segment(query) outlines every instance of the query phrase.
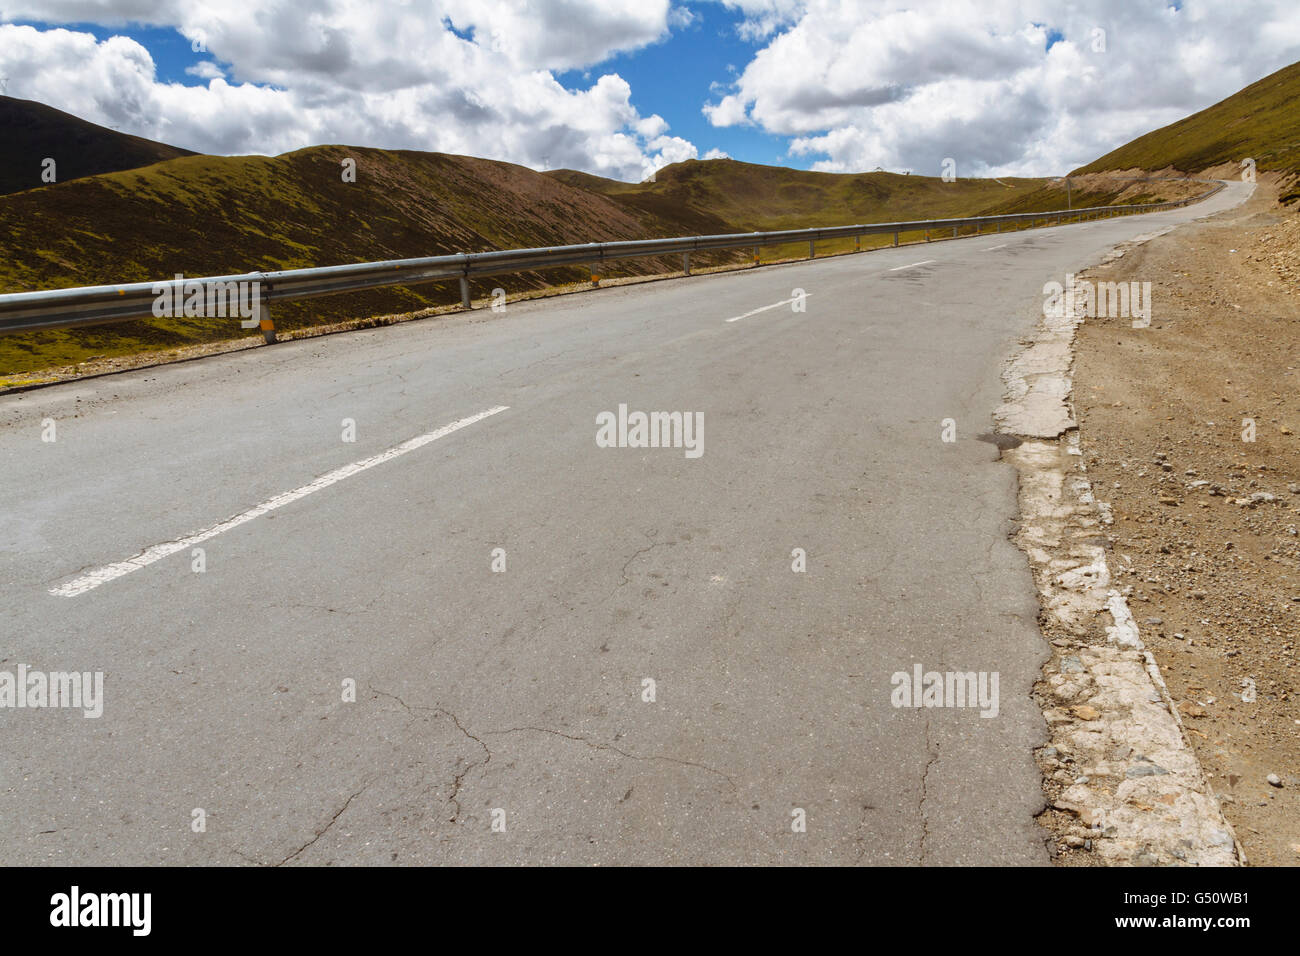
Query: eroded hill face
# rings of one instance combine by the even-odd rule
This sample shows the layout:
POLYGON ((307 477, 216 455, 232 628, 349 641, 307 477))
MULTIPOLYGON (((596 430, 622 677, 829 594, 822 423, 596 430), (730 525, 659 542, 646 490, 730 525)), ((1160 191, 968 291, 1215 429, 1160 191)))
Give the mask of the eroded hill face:
POLYGON ((0 95, 0 128, 5 134, 0 140, 0 195, 41 187, 47 184, 51 176, 59 183, 92 175, 136 168, 184 156, 195 155, 190 151, 106 128, 37 102, 0 95))

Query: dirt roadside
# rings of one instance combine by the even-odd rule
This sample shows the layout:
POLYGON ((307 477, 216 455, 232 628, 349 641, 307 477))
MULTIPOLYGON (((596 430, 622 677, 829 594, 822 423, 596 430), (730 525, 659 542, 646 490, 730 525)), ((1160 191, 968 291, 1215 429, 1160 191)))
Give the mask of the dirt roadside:
POLYGON ((1241 207, 1133 247, 1125 255, 1080 276, 1094 282, 1151 282, 1151 327, 1134 329, 1131 318, 1087 318, 1078 329, 1072 390, 1082 459, 1101 513, 1113 583, 1126 597, 1143 641, 1156 659, 1197 757, 1252 865, 1300 865, 1300 545, 1300 204, 1281 208, 1274 185, 1261 183, 1253 198, 1241 207))

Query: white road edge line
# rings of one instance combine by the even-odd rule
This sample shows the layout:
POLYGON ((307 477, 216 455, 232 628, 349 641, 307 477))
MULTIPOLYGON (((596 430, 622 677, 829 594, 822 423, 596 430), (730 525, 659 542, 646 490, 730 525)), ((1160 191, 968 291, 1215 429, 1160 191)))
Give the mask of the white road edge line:
POLYGON ((1003 248, 1007 247, 1010 243, 1002 243, 1002 244, 984 248, 980 251, 992 251, 1003 248))
POLYGON ((936 262, 938 260, 927 260, 918 262, 889 269, 888 271, 896 271, 929 264, 936 262))
MULTIPOLYGON (((800 297, 792 297, 792 298, 755 309, 743 314, 726 319, 725 322, 732 323, 751 316, 795 302, 800 297)), ((814 293, 805 293, 804 298, 812 295, 814 293)))
POLYGON ((179 540, 157 544, 126 560, 97 569, 50 590, 50 594, 62 597, 74 597, 209 539, 359 473, 394 459, 495 414, 507 410, 510 406, 497 406, 451 423, 431 432, 413 438, 377 455, 340 467, 321 476, 308 484, 269 499, 216 525, 179 540))

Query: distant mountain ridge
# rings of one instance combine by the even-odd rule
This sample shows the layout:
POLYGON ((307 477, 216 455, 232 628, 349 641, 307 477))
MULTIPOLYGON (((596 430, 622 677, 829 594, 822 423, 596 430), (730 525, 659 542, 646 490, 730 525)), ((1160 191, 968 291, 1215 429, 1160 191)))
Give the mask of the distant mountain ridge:
POLYGON ((93 175, 137 168, 163 161, 196 154, 191 151, 106 128, 38 102, 0 95, 0 196, 47 185, 42 179, 43 163, 46 158, 55 160, 54 173, 58 183, 93 175))
POLYGON ((571 170, 556 170, 545 174, 580 188, 602 193, 628 207, 652 214, 671 210, 677 219, 697 218, 724 221, 735 231, 772 230, 820 225, 841 225, 901 218, 915 219, 965 214, 1023 197, 1043 187, 1044 179, 1010 179, 1004 185, 988 179, 962 178, 950 183, 936 177, 878 172, 849 174, 816 172, 721 159, 675 163, 659 170, 652 181, 633 184, 614 181, 571 170))

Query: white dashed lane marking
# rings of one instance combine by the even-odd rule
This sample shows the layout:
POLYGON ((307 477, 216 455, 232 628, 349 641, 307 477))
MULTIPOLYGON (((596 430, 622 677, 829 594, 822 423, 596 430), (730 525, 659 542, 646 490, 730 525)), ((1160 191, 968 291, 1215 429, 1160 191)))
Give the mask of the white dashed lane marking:
POLYGON ((732 323, 748 317, 786 305, 792 304, 800 298, 805 298, 812 295, 812 293, 805 293, 804 295, 795 297, 755 309, 740 315, 729 318, 725 320, 728 323, 732 323))
POLYGON ((185 538, 157 544, 126 560, 99 568, 50 590, 53 596, 74 597, 184 550, 362 472, 406 454, 461 429, 505 410, 509 406, 497 406, 451 423, 431 432, 413 438, 377 455, 343 466, 317 478, 308 484, 269 499, 244 512, 185 538))

